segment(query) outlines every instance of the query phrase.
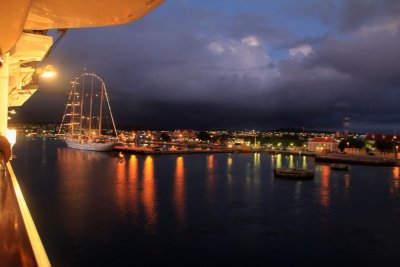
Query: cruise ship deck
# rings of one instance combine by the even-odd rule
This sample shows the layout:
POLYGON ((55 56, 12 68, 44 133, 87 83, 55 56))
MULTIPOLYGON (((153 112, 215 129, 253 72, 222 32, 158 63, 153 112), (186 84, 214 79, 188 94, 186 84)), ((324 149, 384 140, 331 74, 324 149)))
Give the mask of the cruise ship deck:
MULTIPOLYGON (((117 0, 112 2, 108 1, 82 1, 78 0, 62 1, 36 0, 29 1, 21 0, 7 1, 3 3, 5 8, 0 10, 0 66, 0 135, 7 136, 12 129, 8 129, 9 108, 20 107, 36 92, 39 87, 38 77, 50 77, 55 75, 54 67, 50 65, 44 66, 44 61, 50 54, 68 28, 78 28, 108 26, 118 25, 133 22, 140 18, 161 4, 164 0, 141 0, 133 1, 117 0), (54 41, 48 30, 58 30, 58 39, 54 41)), ((0 163, 0 266, 51 266, 45 251, 10 163, 6 163, 1 155, 0 163)))

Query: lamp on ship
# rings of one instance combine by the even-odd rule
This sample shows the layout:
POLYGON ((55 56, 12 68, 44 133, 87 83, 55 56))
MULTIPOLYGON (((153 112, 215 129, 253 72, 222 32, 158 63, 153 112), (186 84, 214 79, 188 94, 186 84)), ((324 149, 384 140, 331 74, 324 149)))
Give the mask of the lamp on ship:
POLYGON ((7 129, 6 136, 6 137, 11 145, 12 148, 13 146, 16 142, 16 130, 14 129, 7 129))
POLYGON ((56 76, 57 73, 53 65, 47 65, 43 68, 38 68, 36 69, 36 73, 40 75, 41 77, 46 78, 50 78, 56 76))

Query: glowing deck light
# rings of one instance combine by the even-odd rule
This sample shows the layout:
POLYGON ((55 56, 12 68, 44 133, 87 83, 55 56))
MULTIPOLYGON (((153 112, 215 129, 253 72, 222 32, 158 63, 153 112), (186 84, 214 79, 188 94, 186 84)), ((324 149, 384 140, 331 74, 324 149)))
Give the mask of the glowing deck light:
POLYGON ((7 133, 6 136, 12 147, 16 142, 16 130, 12 129, 7 129, 7 133))
POLYGON ((57 73, 55 69, 52 65, 48 65, 45 67, 37 70, 37 72, 42 76, 40 77, 46 78, 50 78, 56 76, 57 73))

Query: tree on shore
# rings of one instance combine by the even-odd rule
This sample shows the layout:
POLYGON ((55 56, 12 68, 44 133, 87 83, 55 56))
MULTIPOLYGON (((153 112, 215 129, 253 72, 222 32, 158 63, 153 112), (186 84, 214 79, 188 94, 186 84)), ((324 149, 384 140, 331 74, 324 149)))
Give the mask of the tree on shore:
POLYGON ((360 149, 365 149, 365 141, 363 140, 358 139, 354 138, 347 138, 341 140, 338 145, 339 150, 342 152, 346 149, 344 148, 351 148, 360 149))
POLYGON ((198 134, 198 139, 202 141, 206 141, 204 142, 210 141, 211 137, 209 133, 205 131, 200 131, 198 134))
POLYGON ((376 149, 380 151, 381 152, 393 152, 394 150, 394 142, 390 141, 380 140, 376 140, 375 145, 376 149))
POLYGON ((165 142, 170 142, 171 140, 171 138, 168 133, 164 132, 162 132, 160 136, 161 140, 165 142))

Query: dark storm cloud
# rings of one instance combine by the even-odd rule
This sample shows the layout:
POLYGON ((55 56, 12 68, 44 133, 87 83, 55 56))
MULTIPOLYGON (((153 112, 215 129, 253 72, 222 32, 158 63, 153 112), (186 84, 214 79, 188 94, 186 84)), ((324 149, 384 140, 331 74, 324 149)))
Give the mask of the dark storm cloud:
POLYGON ((326 0, 324 1, 314 0, 308 1, 300 1, 287 7, 290 11, 298 13, 300 11, 307 15, 316 17, 324 23, 335 26, 340 30, 347 32, 351 32, 359 30, 362 27, 382 20, 395 19, 400 15, 400 2, 397 0, 345 0, 341 1, 333 0, 326 0))
POLYGON ((262 14, 249 15, 249 12, 230 14, 176 4, 166 5, 163 13, 149 16, 131 25, 109 28, 71 30, 49 61, 62 70, 57 83, 43 83, 41 91, 28 102, 21 112, 27 119, 33 114, 47 120, 60 121, 69 86, 68 81, 79 74, 84 66, 105 77, 116 119, 119 124, 153 128, 215 128, 249 128, 266 129, 288 127, 322 128, 340 130, 343 117, 352 116, 354 130, 381 131, 398 129, 400 118, 396 110, 400 92, 400 78, 399 29, 400 21, 394 18, 399 6, 393 1, 347 1, 339 7, 336 1, 308 1, 306 8, 316 8, 312 12, 329 22, 328 11, 338 16, 335 27, 319 36, 294 33, 292 29, 274 24, 272 19, 262 14), (376 7, 377 12, 369 16, 361 14, 354 5, 369 11, 376 7), (283 58, 275 58, 275 52, 286 54, 283 58), (54 112, 39 108, 45 105, 54 112), (353 14, 354 20, 347 19, 353 14))
POLYGON ((400 58, 398 46, 400 39, 400 35, 386 32, 379 32, 366 35, 368 36, 360 35, 355 36, 350 40, 333 40, 324 44, 313 58, 312 65, 319 65, 331 67, 337 71, 342 73, 346 73, 351 76, 361 81, 381 87, 381 89, 392 86, 398 87, 400 84, 400 77, 398 71, 400 67, 400 60, 394 60, 400 58))

